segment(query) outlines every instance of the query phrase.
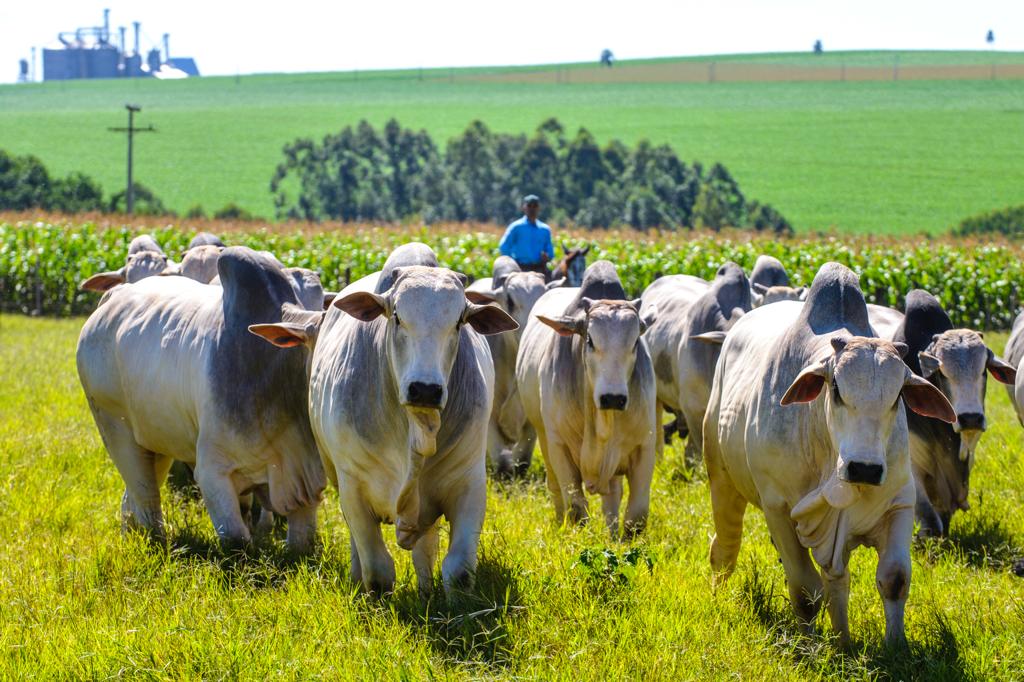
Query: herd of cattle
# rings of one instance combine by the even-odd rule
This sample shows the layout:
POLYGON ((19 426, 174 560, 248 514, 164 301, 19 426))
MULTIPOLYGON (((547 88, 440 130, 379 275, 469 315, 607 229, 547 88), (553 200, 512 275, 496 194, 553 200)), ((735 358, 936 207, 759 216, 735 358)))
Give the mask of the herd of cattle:
POLYGON ((612 262, 596 261, 576 281, 548 282, 501 256, 491 277, 468 286, 466 276, 441 267, 429 247, 414 242, 395 249, 382 269, 334 294, 323 290, 316 272, 283 266, 272 254, 223 245, 212 235, 200 234, 177 264, 149 237, 135 238, 125 267, 89 278, 82 287, 106 293, 80 333, 77 356, 79 375, 102 440, 126 484, 121 510, 124 528, 140 528, 163 540, 160 486, 174 460, 189 464, 219 538, 227 545, 245 544, 261 525, 248 511, 255 496, 265 513, 286 516, 288 548, 306 553, 316 541, 316 511, 328 481, 336 487, 351 539, 351 577, 373 593, 392 591, 396 572, 380 524, 395 524, 398 546, 410 550, 421 591, 433 583, 441 516, 450 523, 450 544, 441 568, 445 590, 472 585, 485 509, 487 460, 495 477, 523 473, 539 443, 557 520, 579 523, 588 519, 587 493, 600 495, 604 520, 613 536, 619 532, 624 477, 629 485, 621 532, 628 538, 644 531, 653 472, 663 444, 676 433, 687 438, 687 458, 704 457, 716 530, 709 555, 716 584, 735 568, 747 504, 761 508, 782 561, 794 610, 808 628, 823 602, 842 641, 848 640, 849 553, 860 544, 877 548, 876 582, 884 606, 887 640, 904 640, 903 612, 910 585, 910 549, 915 519, 923 535, 944 535, 955 511, 968 509, 968 483, 985 418, 986 372, 1008 386, 1015 405, 1024 405, 1024 381, 1017 383, 1014 367, 1024 354, 1024 319, 1017 319, 1004 362, 987 348, 980 332, 955 328, 935 297, 922 290, 907 292, 904 313, 866 303, 854 273, 838 263, 823 264, 809 288, 793 288, 780 261, 762 255, 750 276, 734 263, 723 264, 712 281, 682 274, 660 277, 635 300, 628 300, 612 262), (662 428, 665 410, 676 420, 662 428))

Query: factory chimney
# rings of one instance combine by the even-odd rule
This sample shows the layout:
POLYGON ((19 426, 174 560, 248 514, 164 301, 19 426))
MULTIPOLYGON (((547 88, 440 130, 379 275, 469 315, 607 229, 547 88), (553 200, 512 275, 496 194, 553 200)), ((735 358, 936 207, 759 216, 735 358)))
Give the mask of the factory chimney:
POLYGON ((104 27, 102 39, 102 43, 109 44, 110 40, 109 20, 110 10, 108 9, 104 9, 104 27))
POLYGON ((123 57, 125 51, 126 27, 120 25, 119 29, 120 39, 120 51, 123 57))
POLYGON ((169 40, 169 33, 163 33, 163 39, 165 58, 165 63, 170 63, 169 40))
POLYGON ((134 30, 134 54, 139 55, 140 53, 140 22, 134 20, 133 24, 134 30))

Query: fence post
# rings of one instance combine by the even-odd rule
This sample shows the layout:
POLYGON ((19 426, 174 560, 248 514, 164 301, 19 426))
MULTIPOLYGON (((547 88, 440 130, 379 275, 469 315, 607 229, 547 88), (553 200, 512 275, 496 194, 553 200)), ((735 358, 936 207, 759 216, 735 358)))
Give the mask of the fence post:
POLYGON ((345 280, 345 286, 348 286, 351 282, 351 265, 345 268, 344 278, 345 280))

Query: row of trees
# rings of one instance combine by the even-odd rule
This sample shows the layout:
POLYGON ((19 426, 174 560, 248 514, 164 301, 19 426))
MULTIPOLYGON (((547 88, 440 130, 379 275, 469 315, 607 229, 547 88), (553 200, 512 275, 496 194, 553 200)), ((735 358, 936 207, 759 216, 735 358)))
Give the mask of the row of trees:
MULTIPOLYGON (((38 158, 30 155, 18 156, 0 149, 0 210, 18 211, 36 209, 65 213, 94 212, 123 213, 126 207, 126 191, 122 190, 105 199, 100 183, 83 173, 74 172, 63 178, 53 176, 38 158)), ((150 216, 175 216, 150 188, 135 182, 134 214, 150 216)), ((246 220, 254 218, 249 212, 232 202, 212 214, 213 218, 246 220)), ((186 218, 205 218, 207 213, 197 204, 186 213, 186 218)))
POLYGON ((977 235, 1000 234, 1013 239, 1019 239, 1024 238, 1024 204, 992 211, 967 218, 951 231, 954 236, 972 236, 977 235))
POLYGON ((278 166, 270 185, 279 217, 304 220, 393 221, 417 216, 425 221, 507 221, 519 214, 518 200, 526 193, 540 193, 551 218, 587 227, 696 228, 748 227, 783 234, 793 233, 788 221, 771 206, 747 199, 727 169, 721 165, 685 164, 669 146, 642 141, 632 148, 615 139, 602 147, 583 127, 571 139, 557 119, 548 119, 532 135, 496 133, 477 120, 440 150, 427 133, 404 128, 392 118, 380 132, 364 120, 318 142, 304 137, 284 146, 284 161, 278 166))

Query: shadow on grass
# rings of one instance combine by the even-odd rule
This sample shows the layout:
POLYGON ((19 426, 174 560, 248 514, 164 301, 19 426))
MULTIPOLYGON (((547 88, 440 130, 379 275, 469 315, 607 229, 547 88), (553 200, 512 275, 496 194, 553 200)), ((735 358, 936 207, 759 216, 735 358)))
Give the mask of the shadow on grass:
POLYGON ((971 567, 1003 571, 1012 569, 1021 576, 1021 565, 1024 558, 1024 550, 1000 518, 996 517, 990 508, 981 507, 976 513, 964 513, 958 514, 948 537, 939 539, 927 539, 923 541, 926 557, 930 562, 934 562, 944 555, 952 555, 956 561, 971 567))
POLYGON ((490 547, 481 551, 474 588, 470 591, 455 591, 446 598, 441 581, 436 579, 430 600, 421 599, 414 584, 381 601, 367 596, 361 600, 372 616, 384 609, 390 610, 397 619, 426 640, 430 647, 439 655, 462 664, 478 665, 483 670, 497 672, 511 667, 514 662, 513 644, 508 629, 509 621, 526 611, 522 601, 520 570, 507 554, 490 547))
MULTIPOLYGON (((880 637, 868 642, 859 642, 846 651, 839 648, 825 615, 819 616, 819 629, 830 634, 812 635, 805 634, 792 611, 787 594, 776 592, 775 583, 762 567, 755 565, 741 585, 741 597, 756 619, 766 629, 766 643, 791 659, 795 665, 820 675, 846 678, 861 677, 889 680, 943 680, 958 681, 970 679, 956 634, 946 616, 933 607, 926 617, 925 632, 923 639, 910 641, 907 645, 888 645, 880 637)), ((881 616, 881 602, 877 605, 881 616)))

